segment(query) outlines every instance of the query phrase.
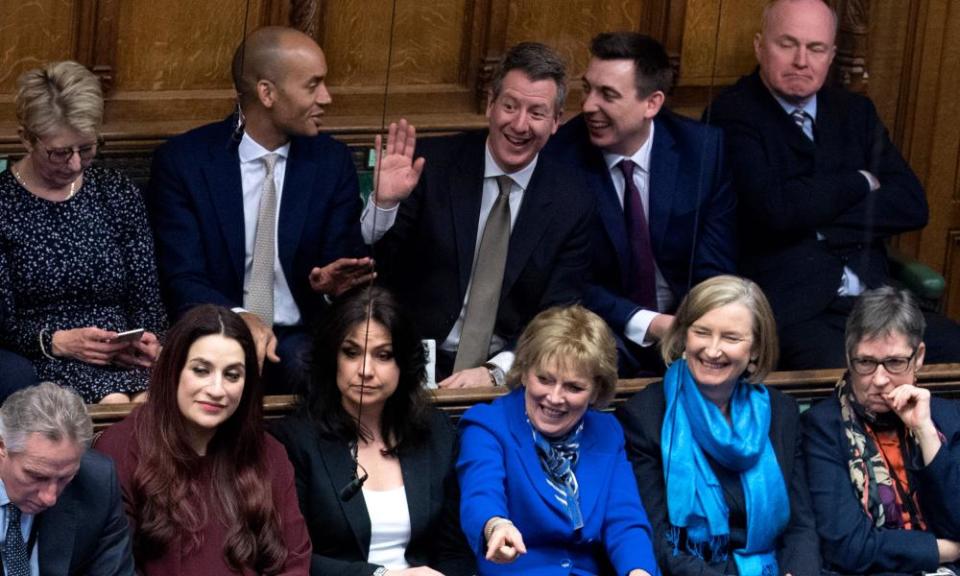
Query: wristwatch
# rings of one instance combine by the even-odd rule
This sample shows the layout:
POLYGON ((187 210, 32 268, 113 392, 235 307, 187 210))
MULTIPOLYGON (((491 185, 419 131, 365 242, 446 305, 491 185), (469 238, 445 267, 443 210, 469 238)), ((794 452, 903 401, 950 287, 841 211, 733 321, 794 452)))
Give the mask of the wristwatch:
POLYGON ((371 576, 385 576, 387 573, 387 568, 383 566, 378 566, 374 571, 371 576))
POLYGON ((503 387, 505 384, 506 375, 501 367, 491 363, 487 363, 483 366, 488 370, 492 384, 496 387, 503 387))

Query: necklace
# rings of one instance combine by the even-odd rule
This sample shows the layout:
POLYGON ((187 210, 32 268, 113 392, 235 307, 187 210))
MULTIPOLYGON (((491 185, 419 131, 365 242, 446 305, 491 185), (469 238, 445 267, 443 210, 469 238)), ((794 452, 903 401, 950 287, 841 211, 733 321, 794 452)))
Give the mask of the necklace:
MULTIPOLYGON (((17 181, 21 186, 29 191, 29 187, 19 171, 15 165, 11 165, 11 171, 13 175, 17 181)), ((64 201, 70 200, 75 194, 76 190, 76 184, 79 177, 70 183, 70 188, 68 193, 63 200, 64 201)))

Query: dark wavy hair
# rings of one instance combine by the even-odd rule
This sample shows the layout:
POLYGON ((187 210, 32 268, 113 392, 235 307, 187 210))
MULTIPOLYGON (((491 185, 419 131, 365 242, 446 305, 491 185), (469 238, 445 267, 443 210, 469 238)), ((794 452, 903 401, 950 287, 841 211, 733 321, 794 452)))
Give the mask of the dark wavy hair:
POLYGON ((391 336, 394 357, 399 369, 399 381, 396 391, 387 399, 381 415, 380 430, 386 444, 388 453, 395 454, 407 443, 413 444, 424 440, 428 429, 428 398, 423 386, 425 379, 425 354, 422 342, 412 321, 392 293, 380 286, 357 288, 339 299, 330 307, 319 325, 314 341, 312 374, 306 389, 301 391, 302 408, 322 435, 351 443, 359 438, 371 439, 370 431, 363 429, 343 407, 341 394, 337 384, 338 356, 342 343, 357 325, 365 325, 369 316, 370 321, 380 323, 391 336))
POLYGON ((195 550, 203 545, 202 530, 208 521, 222 521, 229 527, 222 551, 229 566, 238 572, 245 566, 267 575, 281 571, 287 555, 282 536, 279 514, 273 501, 269 471, 265 455, 262 419, 262 391, 254 342, 244 320, 228 309, 212 305, 203 305, 190 310, 168 332, 165 346, 152 372, 148 399, 140 412, 135 433, 141 456, 133 481, 134 548, 137 559, 159 557, 179 534, 183 534, 187 550, 195 550), (219 335, 237 341, 243 349, 246 369, 242 395, 235 413, 218 427, 208 446, 205 459, 212 460, 210 478, 205 480, 204 461, 188 443, 184 423, 177 399, 180 378, 192 344, 207 335, 219 335), (214 486, 217 509, 209 511, 204 485, 214 486))

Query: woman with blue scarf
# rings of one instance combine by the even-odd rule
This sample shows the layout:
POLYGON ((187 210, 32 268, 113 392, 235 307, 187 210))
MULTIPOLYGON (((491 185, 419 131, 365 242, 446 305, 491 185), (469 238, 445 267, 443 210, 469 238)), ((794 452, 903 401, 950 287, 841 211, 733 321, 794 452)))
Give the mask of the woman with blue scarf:
POLYGON ((633 397, 619 412, 643 501, 655 531, 654 546, 659 564, 667 575, 684 575, 805 576, 819 573, 819 554, 802 459, 797 406, 792 399, 759 383, 776 364, 778 345, 775 322, 766 298, 754 282, 732 276, 716 276, 693 288, 678 308, 673 326, 661 343, 663 356, 669 367, 662 383, 653 384, 633 397))
POLYGON ((548 309, 533 319, 519 339, 514 364, 506 380, 513 391, 488 405, 475 405, 462 418, 461 450, 457 466, 461 489, 461 526, 478 560, 480 574, 579 575, 653 576, 658 573, 651 544, 652 534, 624 449, 623 430, 612 415, 597 412, 613 398, 617 377, 616 343, 604 320, 580 306, 548 309))

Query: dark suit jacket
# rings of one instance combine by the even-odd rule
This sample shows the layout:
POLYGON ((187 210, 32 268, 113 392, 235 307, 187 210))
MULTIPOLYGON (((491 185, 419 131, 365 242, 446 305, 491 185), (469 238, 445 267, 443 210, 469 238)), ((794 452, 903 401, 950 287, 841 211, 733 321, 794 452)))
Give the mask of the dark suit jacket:
POLYGON ((930 464, 918 470, 907 470, 911 488, 916 491, 928 531, 878 529, 867 516, 854 491, 848 466, 848 450, 838 399, 831 397, 820 402, 803 415, 803 431, 810 491, 825 560, 833 569, 847 573, 873 574, 883 572, 916 574, 921 571, 935 571, 939 565, 936 538, 960 540, 960 447, 960 405, 955 401, 935 397, 931 399, 931 414, 937 428, 945 437, 944 445, 930 464))
MULTIPOLYGON (((383 281, 395 290, 411 311, 423 336, 442 342, 448 335, 459 315, 472 271, 482 194, 486 131, 433 139, 423 142, 418 151, 426 158, 426 165, 417 187, 401 205, 394 225, 375 247, 379 272, 383 281)), ((589 252, 588 226, 594 211, 593 199, 579 186, 580 180, 564 166, 541 154, 524 197, 512 231, 494 332, 509 341, 518 337, 526 323, 540 311, 553 305, 574 303, 581 299, 583 279, 587 272, 589 252)))
POLYGON ((817 117, 814 130, 815 142, 808 139, 769 92, 756 72, 740 80, 715 100, 705 116, 725 130, 728 157, 732 163, 734 187, 739 195, 741 272, 762 286, 782 327, 806 320, 824 311, 836 297, 844 265, 850 267, 868 287, 878 287, 888 278, 884 240, 893 234, 925 227, 929 210, 919 181, 889 139, 872 103, 866 97, 826 87, 817 93, 817 117), (870 193, 868 182, 857 170, 868 170, 878 178, 882 188, 870 193), (816 239, 819 231, 826 240, 816 239))
POLYGON ((88 450, 83 457, 79 472, 63 491, 55 505, 34 519, 39 522, 38 557, 41 576, 85 575, 96 576, 134 575, 134 567, 129 530, 122 506, 119 485, 113 465, 109 458, 88 450))
MULTIPOLYGON (((672 545, 667 540, 670 529, 661 448, 661 433, 666 405, 662 381, 649 386, 635 395, 616 412, 625 432, 628 459, 632 462, 640 493, 655 533, 654 546, 659 564, 666 575, 690 575, 721 576, 735 570, 732 554, 727 564, 709 564, 689 554, 674 555, 672 545)), ((789 573, 795 576, 818 576, 820 569, 819 548, 807 485, 799 426, 799 417, 796 401, 774 389, 768 388, 770 394, 771 420, 769 436, 787 487, 790 509, 790 520, 778 543, 777 558, 781 575, 789 573)), ((725 487, 725 496, 729 506, 730 498, 725 487)), ((736 481, 733 488, 743 490, 736 481)))
MULTIPOLYGON (((377 567, 367 562, 371 535, 370 521, 362 491, 344 503, 338 494, 354 477, 354 465, 348 446, 342 441, 322 436, 311 421, 303 415, 294 415, 274 425, 271 431, 285 446, 295 471, 297 492, 313 545, 311 573, 316 576, 368 576, 377 567)), ((474 559, 459 528, 459 492, 454 467, 457 445, 456 431, 444 414, 431 411, 429 436, 424 443, 403 449, 399 455, 411 522, 411 537, 405 556, 410 566, 428 566, 448 576, 472 575, 476 571, 474 559)))
MULTIPOLYGON (((148 206, 157 242, 157 256, 162 288, 171 316, 178 316, 196 304, 213 303, 230 308, 243 306, 245 238, 241 175, 238 152, 239 139, 233 137, 233 119, 200 127, 170 140, 155 152, 148 195, 148 206)), ((286 166, 277 231, 277 249, 284 274, 304 322, 310 322, 324 305, 323 297, 310 288, 308 277, 313 266, 323 266, 341 257, 362 255, 363 246, 359 228, 360 202, 356 172, 346 146, 325 135, 310 138, 293 137, 286 166)))
MULTIPOLYGON (((692 286, 705 279, 721 274, 736 273, 735 198, 724 164, 722 136, 718 130, 663 110, 656 118, 651 159, 649 225, 654 256, 678 303, 692 286)), ((599 216, 591 230, 591 263, 593 278, 585 293, 585 303, 602 317, 620 334, 638 306, 625 297, 626 279, 633 273, 629 268, 630 255, 624 215, 601 150, 591 144, 582 114, 568 121, 549 142, 546 151, 566 164, 580 168, 596 200, 599 216)))

